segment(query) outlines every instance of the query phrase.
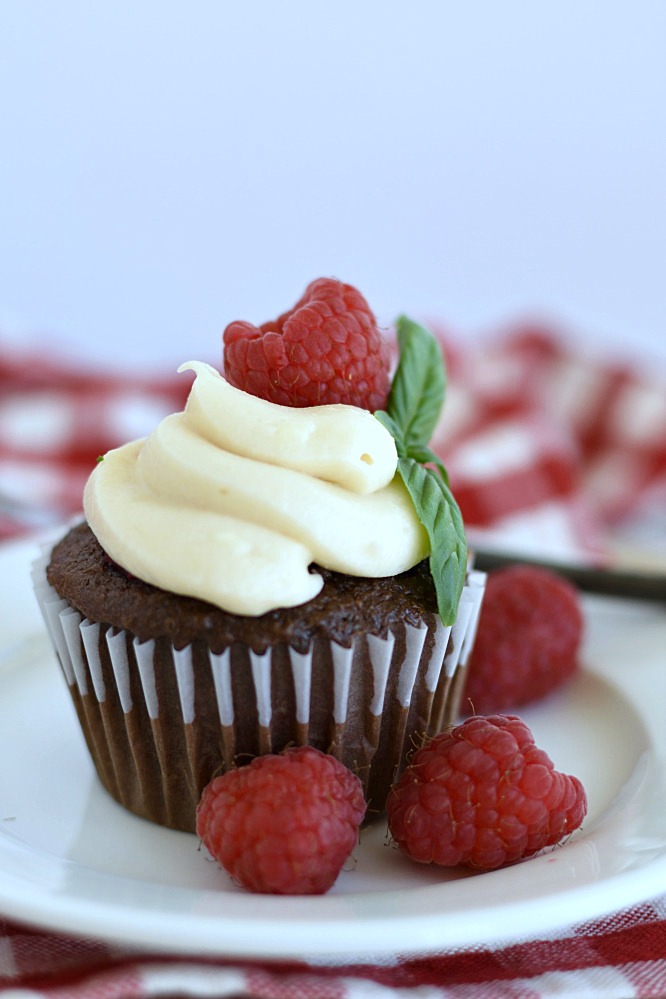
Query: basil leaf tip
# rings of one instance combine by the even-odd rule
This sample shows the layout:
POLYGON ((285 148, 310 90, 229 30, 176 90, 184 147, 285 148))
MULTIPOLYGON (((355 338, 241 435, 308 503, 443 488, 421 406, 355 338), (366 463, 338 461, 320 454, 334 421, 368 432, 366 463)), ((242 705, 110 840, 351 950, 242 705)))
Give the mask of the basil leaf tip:
POLYGON ((442 461, 428 445, 439 418, 446 396, 446 370, 443 356, 437 340, 427 329, 405 316, 400 316, 397 322, 399 358, 388 399, 386 411, 378 411, 374 415, 394 437, 398 456, 398 471, 410 496, 418 517, 427 532, 430 544, 429 564, 436 590, 439 615, 446 626, 454 624, 467 570, 467 547, 462 516, 449 486, 448 474, 442 461))

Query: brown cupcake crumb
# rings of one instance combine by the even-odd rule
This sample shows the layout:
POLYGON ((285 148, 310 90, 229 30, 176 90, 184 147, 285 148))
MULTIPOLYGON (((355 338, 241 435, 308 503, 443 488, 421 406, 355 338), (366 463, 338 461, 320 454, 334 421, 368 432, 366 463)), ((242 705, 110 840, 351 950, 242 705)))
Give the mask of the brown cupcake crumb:
POLYGON ((383 635, 394 625, 407 623, 417 626, 424 618, 430 624, 437 611, 436 595, 427 560, 398 576, 386 578, 353 577, 312 566, 324 579, 324 586, 315 598, 300 606, 272 611, 258 617, 235 615, 202 600, 165 591, 130 575, 107 556, 87 524, 83 523, 73 528, 55 547, 46 574, 51 585, 85 617, 128 630, 144 641, 165 636, 179 650, 198 638, 206 640, 211 650, 217 654, 236 642, 244 643, 258 653, 277 643, 286 643, 304 653, 314 637, 329 639, 348 647, 356 633, 383 635))

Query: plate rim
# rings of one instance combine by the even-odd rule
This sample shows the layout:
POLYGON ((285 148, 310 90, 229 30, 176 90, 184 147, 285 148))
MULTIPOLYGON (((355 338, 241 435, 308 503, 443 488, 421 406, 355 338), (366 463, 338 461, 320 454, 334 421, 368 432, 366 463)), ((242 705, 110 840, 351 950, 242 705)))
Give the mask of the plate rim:
MULTIPOLYGON (((512 913, 520 913, 521 925, 529 915, 532 935, 547 933, 571 923, 577 923, 644 900, 666 888, 666 848, 658 855, 639 867, 609 876, 600 881, 565 888, 548 896, 552 904, 545 906, 543 896, 471 908, 457 927, 449 920, 442 934, 442 909, 446 909, 445 897, 439 911, 417 913, 386 909, 380 917, 351 918, 345 932, 336 934, 345 909, 362 906, 367 893, 350 893, 315 897, 321 911, 315 920, 308 912, 314 898, 254 896, 247 892, 233 895, 242 910, 257 908, 275 910, 275 915, 237 914, 232 921, 237 931, 229 934, 229 918, 222 931, 218 915, 206 918, 199 912, 193 918, 200 933, 183 933, 183 911, 158 914, 143 909, 127 918, 127 908, 51 894, 26 898, 17 882, 14 894, 9 891, 11 879, 0 879, 0 907, 6 917, 59 932, 98 938, 133 947, 139 944, 160 953, 199 954, 218 957, 287 958, 346 958, 368 960, 368 952, 385 958, 389 955, 430 954, 455 947, 471 947, 514 938, 498 933, 494 927, 499 913, 505 926, 512 913), (405 932, 417 925, 419 929, 419 946, 405 942, 405 932), (285 906, 304 913, 298 918, 283 919, 285 906), (467 927, 472 917, 480 922, 472 940, 467 927), (286 932, 272 936, 277 918, 286 932), (247 933, 248 918, 256 932, 254 940, 247 933), (112 916, 115 910, 126 915, 124 921, 112 916), (315 938, 315 933, 326 932, 326 940, 315 938), (363 944, 353 939, 361 929, 363 944), (367 941, 369 935, 376 938, 370 948, 367 941)), ((14 559, 27 570, 31 559, 39 554, 39 542, 31 539, 0 547, 0 577, 14 559)), ((411 900, 445 894, 448 882, 371 893, 383 897, 408 892, 411 900)), ((16 838, 0 823, 0 856, 5 852, 27 853, 44 857, 44 852, 16 838)), ((659 777, 659 754, 652 753, 640 785, 659 777)), ((566 849, 583 848, 592 827, 567 844, 566 849)), ((34 634, 24 627, 25 640, 39 635, 39 612, 34 602, 34 634)), ((125 881, 108 871, 89 868, 95 878, 125 881)), ((48 665, 40 660, 39 642, 33 655, 35 668, 48 670, 48 665)), ((0 669, 0 685, 8 680, 13 668, 0 669)), ((169 886, 172 890, 200 894, 200 889, 169 886)), ((85 869, 76 862, 59 856, 57 862, 85 869)), ((529 860, 531 865, 547 861, 548 853, 529 860)), ((489 872, 481 876, 489 878, 505 872, 489 872)))

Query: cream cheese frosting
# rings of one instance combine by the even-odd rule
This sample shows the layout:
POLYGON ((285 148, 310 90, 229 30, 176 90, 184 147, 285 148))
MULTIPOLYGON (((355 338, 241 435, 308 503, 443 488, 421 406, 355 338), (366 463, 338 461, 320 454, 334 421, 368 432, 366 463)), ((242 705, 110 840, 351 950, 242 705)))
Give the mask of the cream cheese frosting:
POLYGON ((84 510, 90 526, 108 555, 133 575, 166 590, 203 599, 233 613, 255 616, 283 607, 296 606, 314 597, 323 585, 322 577, 310 568, 312 562, 349 575, 377 577, 395 575, 420 562, 429 552, 428 539, 400 477, 395 475, 398 457, 392 436, 368 411, 342 404, 298 409, 269 403, 233 387, 211 366, 192 360, 178 370, 193 370, 196 376, 185 409, 164 419, 150 436, 108 452, 94 470, 84 491, 84 510))

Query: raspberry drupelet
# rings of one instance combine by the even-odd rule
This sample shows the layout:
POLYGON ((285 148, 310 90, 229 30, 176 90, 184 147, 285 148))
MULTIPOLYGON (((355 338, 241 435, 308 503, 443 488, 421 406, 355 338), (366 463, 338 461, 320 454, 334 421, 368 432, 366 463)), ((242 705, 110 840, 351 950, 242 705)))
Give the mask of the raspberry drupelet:
POLYGON ((587 810, 586 794, 579 778, 557 772, 547 754, 536 746, 529 728, 516 716, 473 717, 439 735, 418 751, 389 796, 387 808, 390 835, 401 851, 415 861, 446 866, 466 865, 481 870, 490 870, 521 860, 557 843, 580 827, 587 810))
POLYGON ((223 333, 225 376, 230 384, 256 396, 281 405, 300 407, 340 403, 357 406, 374 412, 385 407, 389 389, 389 355, 372 312, 364 297, 352 286, 331 278, 320 278, 310 283, 303 295, 292 309, 258 327, 246 321, 234 321, 227 326, 223 333))

